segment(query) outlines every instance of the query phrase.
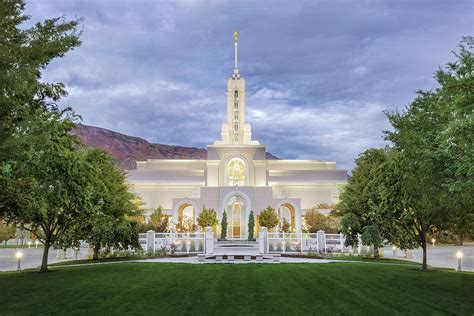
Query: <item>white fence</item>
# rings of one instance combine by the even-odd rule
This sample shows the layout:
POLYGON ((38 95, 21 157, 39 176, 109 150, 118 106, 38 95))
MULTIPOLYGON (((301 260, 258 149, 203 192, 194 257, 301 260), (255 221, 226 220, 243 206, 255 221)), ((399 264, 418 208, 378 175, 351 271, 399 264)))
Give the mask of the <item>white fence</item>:
POLYGON ((287 253, 310 252, 326 253, 331 252, 345 252, 348 250, 345 246, 345 236, 342 234, 326 234, 323 230, 316 233, 269 233, 265 232, 260 234, 259 237, 260 249, 269 253, 287 253))
POLYGON ((156 233, 153 231, 147 231, 149 232, 139 234, 139 241, 143 250, 150 252, 155 252, 164 251, 174 253, 203 253, 205 250, 205 234, 200 232, 190 233, 156 233))

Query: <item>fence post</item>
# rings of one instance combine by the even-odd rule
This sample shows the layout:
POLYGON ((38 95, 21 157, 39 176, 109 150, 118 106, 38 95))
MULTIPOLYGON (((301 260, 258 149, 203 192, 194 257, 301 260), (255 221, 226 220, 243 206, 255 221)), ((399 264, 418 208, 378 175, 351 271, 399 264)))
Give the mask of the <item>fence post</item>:
POLYGON ((303 234, 302 232, 298 233, 300 234, 300 252, 303 253, 303 234))
POLYGON ((345 252, 344 251, 344 244, 343 235, 341 231, 340 236, 340 245, 341 253, 345 252))
POLYGON ((155 252, 155 231, 151 230, 147 231, 147 252, 155 252))
POLYGON ((213 237, 212 227, 205 227, 205 253, 208 254, 212 254, 214 246, 213 245, 214 240, 213 237))
POLYGON ((326 252, 326 239, 325 232, 321 230, 320 230, 318 231, 317 232, 317 241, 318 251, 319 253, 326 252))
POLYGON ((261 227, 260 231, 259 246, 259 250, 261 254, 265 254, 268 253, 268 231, 267 227, 261 227))

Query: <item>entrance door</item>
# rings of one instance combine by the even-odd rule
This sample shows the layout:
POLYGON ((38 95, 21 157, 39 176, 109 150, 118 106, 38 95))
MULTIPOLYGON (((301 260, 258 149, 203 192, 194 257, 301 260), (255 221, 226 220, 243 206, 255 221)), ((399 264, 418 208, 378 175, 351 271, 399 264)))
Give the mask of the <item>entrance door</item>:
POLYGON ((233 206, 232 217, 232 238, 235 239, 239 239, 241 236, 241 208, 242 208, 240 203, 236 202, 233 206))
POLYGON ((228 215, 228 227, 227 238, 232 239, 245 239, 245 227, 246 223, 245 216, 246 212, 245 211, 245 203, 241 197, 235 196, 230 199, 227 205, 228 215))

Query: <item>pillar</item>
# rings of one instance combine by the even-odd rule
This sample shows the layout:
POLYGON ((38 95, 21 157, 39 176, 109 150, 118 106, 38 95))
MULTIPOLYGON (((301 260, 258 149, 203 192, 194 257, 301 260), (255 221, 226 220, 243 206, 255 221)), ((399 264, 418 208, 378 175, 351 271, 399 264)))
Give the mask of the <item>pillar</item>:
POLYGON ((146 248, 147 252, 154 252, 155 250, 155 231, 151 230, 147 231, 147 241, 146 245, 147 249, 146 248))
POLYGON ((259 250, 261 254, 265 254, 268 253, 268 228, 266 227, 261 227, 260 230, 259 246, 259 250))
POLYGON ((205 253, 208 254, 212 254, 214 246, 213 245, 214 241, 212 227, 205 227, 205 253))
POLYGON ((319 253, 326 252, 326 243, 325 232, 321 230, 320 230, 318 231, 317 232, 317 241, 318 251, 319 253))

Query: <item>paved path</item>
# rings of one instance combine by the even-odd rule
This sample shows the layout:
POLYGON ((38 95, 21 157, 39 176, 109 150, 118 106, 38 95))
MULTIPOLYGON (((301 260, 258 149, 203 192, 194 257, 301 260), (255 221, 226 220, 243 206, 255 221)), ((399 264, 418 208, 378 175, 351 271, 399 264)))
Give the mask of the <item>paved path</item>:
MULTIPOLYGON (((462 269, 465 271, 469 271, 474 272, 474 245, 464 246, 443 246, 429 246, 427 250, 427 262, 429 266, 436 267, 442 267, 446 268, 457 269, 457 263, 456 252, 461 250, 464 254, 462 265, 462 269)), ((414 257, 411 261, 422 263, 422 249, 420 248, 414 250, 414 257)), ((387 247, 388 248, 384 248, 384 254, 385 258, 396 258, 400 258, 396 255, 395 257, 393 255, 392 249, 387 247)))
POLYGON ((146 262, 169 263, 179 263, 198 264, 215 263, 219 264, 223 263, 236 264, 261 263, 321 263, 338 262, 342 262, 339 260, 315 259, 307 258, 303 258, 281 257, 279 262, 274 262, 270 260, 267 260, 263 262, 256 261, 254 260, 250 261, 238 260, 232 261, 222 260, 224 261, 207 260, 204 262, 199 262, 197 256, 192 257, 170 258, 164 258, 146 259, 139 262, 146 262))
MULTIPOLYGON (((18 251, 22 251, 23 255, 21 262, 21 268, 24 269, 35 268, 40 267, 43 253, 43 248, 41 247, 39 248, 24 248, 20 249, 12 248, 6 248, 0 249, 0 271, 15 271, 17 267, 17 260, 15 255, 18 251)), ((60 260, 57 257, 57 251, 53 249, 50 249, 48 259, 48 263, 52 263, 70 260, 74 259, 72 250, 68 252, 72 258, 60 260)), ((78 259, 85 259, 87 256, 87 249, 83 248, 78 253, 78 259)))
MULTIPOLYGON (((464 253, 463 264, 463 270, 468 271, 474 271, 474 246, 466 246, 462 247, 452 246, 430 246, 428 249, 428 265, 435 267, 443 267, 457 269, 457 260, 454 254, 461 249, 464 253)), ((21 249, 23 256, 21 265, 22 269, 33 268, 40 267, 43 248, 21 249)), ((6 249, 0 249, 0 271, 12 271, 16 270, 17 264, 15 254, 19 249, 8 248, 6 249)), ((162 258, 141 260, 140 262, 159 262, 182 263, 199 263, 196 257, 183 257, 179 258, 162 258)), ((333 260, 302 258, 297 258, 281 257, 281 263, 325 263, 335 261, 333 260)), ((62 260, 57 259, 57 250, 50 250, 49 259, 49 263, 58 262, 75 259, 73 258, 62 260)), ((410 261, 421 262, 422 258, 421 248, 414 251, 414 259, 410 261)), ((87 248, 82 248, 78 255, 78 259, 84 259, 87 255, 87 248)), ((384 254, 386 258, 393 258, 393 256, 391 248, 384 248, 384 254)), ((234 261, 237 263, 250 263, 243 261, 234 261)), ((226 263, 226 261, 218 262, 219 263, 226 263)))

